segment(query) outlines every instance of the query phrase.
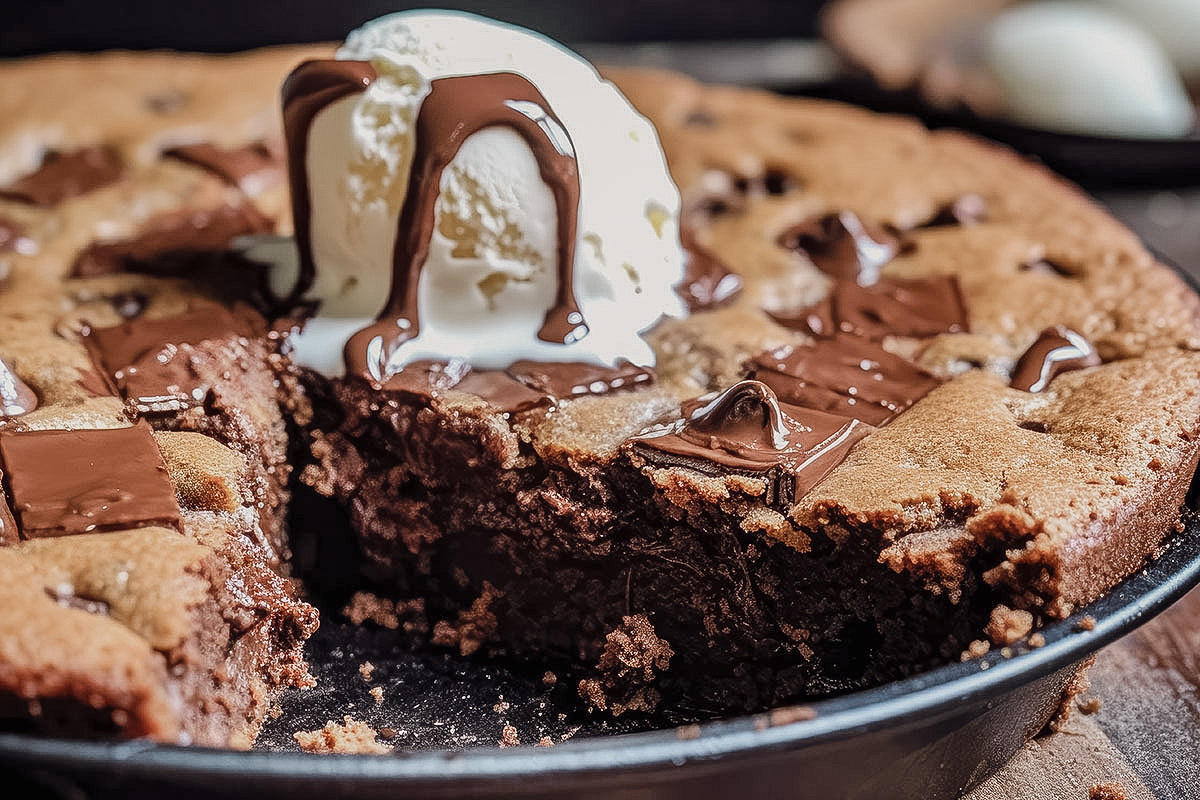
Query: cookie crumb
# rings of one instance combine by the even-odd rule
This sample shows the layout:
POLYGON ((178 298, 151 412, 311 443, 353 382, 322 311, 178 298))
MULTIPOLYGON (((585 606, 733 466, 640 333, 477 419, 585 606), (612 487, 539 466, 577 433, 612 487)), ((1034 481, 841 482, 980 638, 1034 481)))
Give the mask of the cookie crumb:
POLYGON ((520 744, 518 733, 516 728, 511 725, 505 725, 502 729, 501 739, 498 741, 498 745, 503 748, 506 747, 514 747, 520 744))
POLYGON ((1127 796, 1125 788, 1121 782, 1117 781, 1110 781, 1090 786, 1088 800, 1127 800, 1127 796))
POLYGON ((1090 716, 1100 711, 1102 706, 1102 701, 1098 698, 1092 698, 1086 701, 1081 701, 1077 702, 1077 706, 1081 713, 1090 716))
POLYGON ((542 684, 546 686, 554 686, 557 682, 557 677, 555 673, 551 671, 546 671, 542 677, 542 684))
POLYGON ((1030 647, 1036 649, 1045 646, 1046 642, 1044 635, 1040 633, 1032 633, 1027 640, 1030 647))
POLYGON ((367 621, 384 628, 395 630, 400 628, 409 633, 428 633, 428 623, 425 613, 425 598, 416 598, 408 601, 387 599, 365 591, 355 593, 341 612, 352 624, 361 625, 367 621))
POLYGON ((550 736, 544 736, 539 739, 536 746, 541 747, 553 747, 555 743, 550 736))
POLYGON ((817 717, 816 710, 808 706, 793 706, 773 710, 768 713, 768 719, 771 727, 777 727, 811 720, 817 717))
POLYGON ((1012 645, 1031 632, 1033 624, 1033 616, 1031 612, 1024 610, 1014 610, 1000 603, 992 610, 989 621, 985 628, 985 633, 994 645, 1012 645))
POLYGON ((1079 630, 1086 631, 1091 631, 1095 629, 1097 622, 1095 618, 1090 615, 1086 615, 1077 622, 1076 626, 1079 630))
POLYGON ((502 699, 493 706, 493 711, 498 714, 506 712, 510 709, 511 706, 509 702, 502 699))
POLYGON ((377 732, 367 723, 353 719, 351 715, 346 715, 341 723, 330 721, 321 729, 310 731, 297 731, 292 735, 303 751, 310 753, 375 754, 385 754, 391 752, 391 748, 377 741, 377 732))
POLYGON ((369 690, 369 694, 374 698, 376 705, 381 705, 384 698, 384 691, 382 687, 376 686, 369 690))
POLYGON ((961 655, 959 659, 963 662, 983 657, 990 651, 991 645, 989 641, 981 639, 972 641, 961 655))
POLYGON ((368 682, 371 681, 375 667, 370 661, 364 661, 359 667, 359 672, 363 680, 368 682))

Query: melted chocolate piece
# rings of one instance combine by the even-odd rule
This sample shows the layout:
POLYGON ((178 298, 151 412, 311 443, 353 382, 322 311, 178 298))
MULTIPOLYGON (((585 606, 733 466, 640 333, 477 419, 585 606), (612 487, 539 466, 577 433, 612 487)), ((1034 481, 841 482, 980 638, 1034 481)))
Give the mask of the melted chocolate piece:
POLYGON ((739 294, 743 286, 742 278, 732 271, 726 264, 698 242, 694 233, 687 224, 681 227, 681 243, 684 249, 684 278, 674 289, 691 312, 719 306, 731 300, 739 294))
POLYGON ((240 306, 231 311, 217 304, 209 303, 178 316, 162 319, 135 318, 109 328, 85 328, 83 340, 99 372, 110 378, 116 391, 141 414, 169 414, 207 403, 211 387, 203 385, 180 350, 180 345, 196 345, 209 340, 220 340, 238 336, 257 337, 265 335, 266 325, 262 317, 246 306, 240 306))
POLYGON ((831 294, 833 320, 838 331, 880 340, 889 335, 922 338, 945 333, 967 332, 968 328, 967 311, 956 276, 936 276, 917 279, 886 278, 867 288, 851 282, 839 282, 831 294))
POLYGON ((778 324, 819 337, 831 337, 842 333, 878 340, 890 335, 923 338, 945 333, 965 332, 970 328, 966 308, 955 276, 936 276, 919 279, 882 278, 872 286, 864 287, 849 281, 838 281, 824 300, 797 313, 767 312, 778 324))
POLYGON ((854 282, 867 287, 878 280, 880 268, 894 258, 901 250, 903 244, 900 238, 879 227, 866 224, 854 212, 844 211, 817 219, 806 221, 784 232, 779 238, 779 244, 784 248, 805 253, 820 270, 836 280, 854 282))
POLYGON ((307 170, 308 137, 312 121, 322 110, 343 97, 365 90, 377 77, 375 69, 367 62, 335 60, 312 60, 303 63, 290 73, 282 86, 282 98, 285 138, 288 155, 288 177, 293 213, 293 220, 300 267, 296 285, 289 296, 282 299, 286 303, 296 303, 312 285, 315 273, 311 242, 311 199, 309 193, 307 170))
POLYGON ((433 231, 441 175, 467 137, 492 125, 509 127, 524 139, 536 157, 541 177, 554 195, 557 212, 557 281, 555 298, 538 333, 539 340, 570 345, 589 333, 574 294, 574 265, 579 197, 578 169, 569 135, 537 88, 523 76, 507 73, 447 77, 432 81, 415 123, 415 150, 394 250, 391 292, 378 322, 352 336, 344 349, 348 373, 381 383, 389 377, 389 358, 401 345, 419 335, 418 287, 433 231))
POLYGON ((547 409, 554 406, 555 398, 549 394, 530 386, 500 370, 471 370, 454 388, 458 390, 479 396, 498 411, 507 414, 519 414, 539 409, 547 409))
POLYGON ((0 197, 14 200, 42 207, 53 206, 67 199, 93 191, 113 183, 122 177, 124 168, 119 155, 111 148, 100 146, 92 146, 67 154, 51 151, 46 154, 40 167, 4 189, 0 189, 0 197))
POLYGON ((935 215, 919 227, 924 228, 975 225, 985 220, 987 216, 987 204, 982 196, 974 194, 964 194, 939 209, 935 215))
POLYGON ((222 149, 208 142, 177 147, 166 151, 164 155, 207 170, 231 185, 236 186, 249 195, 253 195, 281 181, 283 177, 282 164, 266 143, 258 142, 231 149, 222 149))
POLYGON ((527 360, 519 360, 506 369, 509 376, 534 389, 558 400, 590 394, 603 394, 613 391, 647 385, 653 381, 653 372, 625 361, 614 368, 581 362, 542 362, 527 360))
POLYGON ((683 420, 634 436, 629 443, 646 460, 657 465, 687 467, 712 476, 729 472, 767 476, 771 484, 767 502, 785 506, 806 493, 843 460, 849 449, 872 429, 858 420, 780 402, 768 385, 754 380, 743 380, 712 399, 696 401, 683 408, 683 420))
POLYGON ((845 334, 826 339, 818 339, 806 344, 787 347, 756 357, 750 377, 769 386, 783 402, 854 418, 875 426, 883 425, 902 412, 941 383, 940 379, 926 372, 908 360, 887 351, 873 341, 845 334))
POLYGON ((16 375, 3 360, 0 360, 0 419, 20 416, 36 409, 38 405, 38 398, 31 388, 16 375))
POLYGON ((20 526, 21 535, 25 539, 158 525, 180 528, 180 512, 166 467, 149 427, 144 421, 131 427, 114 429, 46 430, 11 432, 0 430, 0 456, 4 463, 6 482, 20 526))
POLYGON ((1089 342, 1081 335, 1059 324, 1043 330, 1036 341, 1024 352, 1015 365, 1010 383, 1012 388, 1030 392, 1040 392, 1047 388, 1056 376, 1065 372, 1101 365, 1101 359, 1089 342))
POLYGON ((156 270, 153 262, 169 254, 227 251, 237 237, 274 231, 274 223, 249 204, 233 205, 226 204, 216 208, 169 212, 153 218, 140 233, 127 240, 91 245, 80 254, 73 265, 72 277, 89 277, 124 272, 162 273, 161 269, 156 270))

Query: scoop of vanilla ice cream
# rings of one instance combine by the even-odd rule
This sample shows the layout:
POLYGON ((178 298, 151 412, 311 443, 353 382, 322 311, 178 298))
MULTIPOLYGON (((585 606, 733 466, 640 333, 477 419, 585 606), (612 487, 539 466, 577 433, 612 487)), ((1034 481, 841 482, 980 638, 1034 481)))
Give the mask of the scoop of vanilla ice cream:
POLYGON ((551 190, 542 180, 534 154, 519 134, 505 126, 488 127, 469 137, 442 175, 433 236, 419 285, 420 335, 397 349, 389 369, 416 359, 458 357, 478 367, 503 368, 520 359, 653 365, 655 356, 639 334, 664 315, 684 312, 672 287, 682 279, 683 261, 678 236, 679 198, 653 127, 584 60, 549 40, 525 30, 461 12, 399 12, 366 24, 348 37, 337 58, 370 61, 378 76, 364 91, 334 102, 312 119, 307 164, 311 203, 311 241, 317 274, 309 296, 320 301, 318 313, 294 341, 294 360, 330 374, 340 374, 343 343, 382 311, 391 285, 393 252, 415 144, 414 123, 433 79, 510 71, 522 75, 537 87, 569 133, 579 168, 580 197, 573 289, 590 332, 570 346, 542 341, 536 335, 555 296, 557 211, 551 190))
POLYGON ((1009 106, 1008 116, 1018 122, 1059 131, 1146 138, 1175 137, 1186 134, 1193 125, 1195 111, 1174 68, 1159 43, 1129 18, 1095 3, 1061 0, 1013 7, 996 16, 985 29, 982 58, 1004 89, 1009 106))
POLYGON ((1103 4, 1125 14, 1136 22, 1159 42, 1186 82, 1193 83, 1200 82, 1200 3, 1195 0, 1100 0, 1103 4))

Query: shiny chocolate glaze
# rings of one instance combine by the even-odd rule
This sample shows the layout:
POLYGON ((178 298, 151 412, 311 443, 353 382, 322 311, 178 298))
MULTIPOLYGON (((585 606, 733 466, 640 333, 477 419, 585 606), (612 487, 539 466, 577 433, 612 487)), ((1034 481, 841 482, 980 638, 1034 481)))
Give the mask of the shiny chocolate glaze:
POLYGON ((103 429, 12 431, 0 430, 0 456, 4 464, 5 482, 18 520, 21 535, 24 539, 159 525, 180 528, 180 512, 166 467, 149 426, 143 421, 128 428, 103 429))
POLYGON ((67 199, 93 191, 116 182, 124 174, 124 166, 118 154, 113 149, 102 146, 91 146, 71 153, 48 152, 39 168, 0 190, 0 197, 43 207, 54 206, 67 199))
POLYGON ((20 416, 36 409, 39 402, 38 397, 30 387, 16 375, 4 361, 0 359, 0 418, 20 416))
POLYGON ((840 462, 851 447, 871 430, 870 426, 852 418, 780 402, 773 390, 761 381, 743 380, 711 399, 704 398, 685 407, 680 421, 645 432, 629 440, 635 451, 651 463, 661 466, 684 466, 706 474, 737 473, 759 474, 770 473, 771 501, 785 504, 804 494, 840 462))
POLYGON ((1029 392, 1040 392, 1047 388, 1053 379, 1060 373, 1100 365, 1101 359, 1089 342, 1081 335, 1059 324, 1043 330, 1036 341, 1021 355, 1015 366, 1011 378, 1010 387, 1029 392))
POLYGON ((318 114, 332 103, 346 96, 365 90, 377 77, 376 71, 368 62, 326 59, 306 61, 291 72, 282 86, 282 98, 285 138, 288 160, 288 176, 293 212, 293 221, 300 268, 297 282, 290 295, 282 300, 288 303, 296 303, 312 285, 315 273, 311 242, 311 206, 307 170, 308 136, 313 121, 318 114))
POLYGON ((751 377, 771 387, 784 402, 855 418, 876 426, 883 425, 940 384, 941 380, 906 359, 886 351, 877 343, 861 337, 842 334, 826 339, 815 339, 808 343, 785 347, 758 356, 753 362, 751 377))
POLYGON ((555 299, 537 335, 544 341, 569 345, 589 332, 574 293, 574 264, 580 188, 577 165, 569 135, 539 91, 527 79, 512 72, 448 77, 432 81, 415 122, 415 149, 394 249, 391 293, 378 322, 355 334, 344 347, 348 374, 362 376, 380 384, 391 376, 387 363, 397 348, 419 335, 418 285, 432 237, 441 175, 469 136, 492 125, 510 127, 524 139, 535 156, 542 177, 555 198, 557 213, 557 282, 555 299))

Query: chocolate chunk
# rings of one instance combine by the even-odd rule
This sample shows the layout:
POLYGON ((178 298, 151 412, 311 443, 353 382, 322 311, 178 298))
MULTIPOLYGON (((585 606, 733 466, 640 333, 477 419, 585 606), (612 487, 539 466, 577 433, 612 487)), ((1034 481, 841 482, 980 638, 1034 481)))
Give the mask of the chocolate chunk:
POLYGON ((163 154, 207 170, 231 185, 237 186, 247 194, 254 195, 282 181, 284 174, 281 161, 265 143, 258 142, 231 149, 223 149, 206 142, 172 148, 163 154))
POLYGON ((745 379, 716 396, 685 405, 682 419, 647 431, 632 438, 629 445, 646 460, 657 465, 687 467, 705 474, 717 475, 731 472, 766 476, 769 481, 767 502, 783 506, 804 495, 845 458, 850 448, 873 428, 852 418, 780 402, 770 387, 759 381, 745 379))
POLYGON ((180 346, 244 336, 262 336, 266 329, 265 320, 249 307, 239 306, 232 311, 216 303, 206 303, 182 314, 164 319, 135 318, 109 328, 85 327, 83 340, 98 371, 109 377, 120 394, 142 414, 173 413, 204 404, 212 387, 202 384, 180 346))
POLYGON ((861 286, 851 281, 836 281, 829 296, 820 302, 797 313, 768 312, 772 319, 784 326, 820 337, 831 337, 840 332, 880 340, 890 335, 923 338, 945 333, 966 332, 969 328, 966 307, 956 278, 951 275, 914 279, 884 278, 870 286, 861 286))
POLYGON ((684 250, 684 278, 673 290, 683 300, 690 311, 696 311, 721 305, 737 296, 744 285, 741 277, 732 271, 726 264, 698 242, 690 226, 681 227, 681 240, 684 250))
POLYGON ((878 344, 864 338, 842 334, 828 339, 816 339, 806 344, 787 347, 761 355, 754 360, 751 377, 769 386, 783 402, 854 418, 875 426, 884 425, 942 382, 906 359, 886 351, 878 344))
POLYGON ((24 539, 158 525, 180 528, 180 513, 165 465, 148 425, 142 421, 131 427, 111 429, 45 430, 14 432, 0 430, 0 456, 4 464, 6 481, 22 534, 24 539))
POLYGON ((518 360, 507 369, 508 375, 538 391, 559 400, 589 394, 604 394, 613 391, 647 385, 653 381, 653 373, 646 369, 627 362, 611 367, 580 362, 543 362, 528 360, 518 360))
POLYGON ((16 375, 3 360, 0 360, 0 418, 5 418, 19 416, 34 410, 38 405, 38 398, 31 388, 16 375))
POLYGON ((227 204, 213 209, 197 209, 171 212, 154 217, 140 234, 126 240, 91 245, 78 256, 72 270, 72 277, 90 277, 128 271, 158 274, 163 270, 154 270, 154 261, 170 254, 228 250, 238 236, 272 232, 274 223, 248 204, 236 205, 227 204))
POLYGON ((1061 373, 1099 365, 1102 361, 1089 342, 1081 335, 1059 324, 1043 330, 1036 341, 1024 352, 1015 365, 1010 383, 1010 387, 1029 392, 1039 392, 1047 388, 1053 379, 1061 373))
POLYGON ((891 260, 900 252, 902 245, 900 238, 878 226, 867 224, 851 211, 843 211, 799 224, 781 234, 778 241, 783 248, 805 253, 821 271, 838 280, 854 281, 863 286, 868 286, 878 281, 880 268, 891 260))
POLYGON ((474 370, 465 362, 458 360, 446 362, 427 360, 410 362, 400 371, 392 375, 382 387, 384 390, 414 395, 426 401, 451 390, 475 394, 502 413, 516 414, 539 408, 548 408, 554 404, 554 398, 545 392, 533 388, 500 370, 474 370))
POLYGON ((839 331, 880 340, 889 335, 923 338, 945 333, 964 332, 968 330, 967 311, 956 276, 938 276, 918 279, 886 278, 867 288, 848 281, 839 282, 831 294, 833 315, 839 331))
POLYGON ((124 169, 121 159, 113 149, 102 146, 90 146, 66 155, 55 151, 47 152, 39 168, 0 191, 0 197, 6 198, 42 207, 53 206, 67 199, 93 191, 116 182, 123 175, 124 169))

